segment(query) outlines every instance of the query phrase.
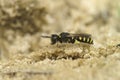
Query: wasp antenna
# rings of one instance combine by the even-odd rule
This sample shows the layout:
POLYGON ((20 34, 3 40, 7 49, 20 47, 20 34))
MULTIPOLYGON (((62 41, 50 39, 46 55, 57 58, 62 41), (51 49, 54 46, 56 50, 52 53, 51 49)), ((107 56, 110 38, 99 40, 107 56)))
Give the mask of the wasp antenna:
POLYGON ((51 38, 51 36, 47 36, 41 35, 41 37, 46 38, 51 38))

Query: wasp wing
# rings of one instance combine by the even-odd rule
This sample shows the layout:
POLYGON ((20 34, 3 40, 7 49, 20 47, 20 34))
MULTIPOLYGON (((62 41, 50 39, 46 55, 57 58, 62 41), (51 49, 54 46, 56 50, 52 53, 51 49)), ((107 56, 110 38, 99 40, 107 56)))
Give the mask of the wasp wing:
POLYGON ((79 34, 70 34, 66 37, 83 37, 81 36, 86 37, 91 37, 91 34, 81 33, 79 34))

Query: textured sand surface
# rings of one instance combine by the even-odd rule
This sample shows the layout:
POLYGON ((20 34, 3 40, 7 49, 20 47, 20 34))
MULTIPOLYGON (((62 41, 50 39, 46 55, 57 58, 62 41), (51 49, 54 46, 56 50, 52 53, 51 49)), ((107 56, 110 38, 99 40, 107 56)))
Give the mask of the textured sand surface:
POLYGON ((120 80, 120 47, 116 47, 117 44, 120 44, 120 1, 118 0, 110 1, 112 0, 54 0, 26 0, 22 1, 18 0, 0 0, 0 80, 120 80), (45 35, 50 35, 54 33, 58 34, 62 32, 79 33, 87 33, 92 35, 94 41, 94 45, 87 45, 82 43, 70 44, 67 43, 63 44, 50 45, 50 39, 41 38, 40 36, 44 34, 45 35))

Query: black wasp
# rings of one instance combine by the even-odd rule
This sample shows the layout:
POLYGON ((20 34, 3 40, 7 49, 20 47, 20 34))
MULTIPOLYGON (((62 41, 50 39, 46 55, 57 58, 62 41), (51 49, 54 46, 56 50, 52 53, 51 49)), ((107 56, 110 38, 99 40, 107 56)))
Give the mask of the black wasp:
POLYGON ((51 40, 51 44, 56 44, 57 42, 64 43, 73 43, 80 42, 84 43, 93 44, 93 42, 92 38, 90 34, 83 33, 79 34, 73 34, 65 32, 60 33, 59 35, 55 34, 53 34, 50 36, 40 36, 46 38, 50 38, 51 40))

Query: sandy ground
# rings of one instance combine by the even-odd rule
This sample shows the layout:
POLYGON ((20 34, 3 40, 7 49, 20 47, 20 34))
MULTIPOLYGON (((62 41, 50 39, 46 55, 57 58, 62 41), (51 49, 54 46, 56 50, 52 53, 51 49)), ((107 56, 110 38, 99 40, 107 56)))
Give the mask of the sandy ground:
POLYGON ((120 44, 120 1, 118 0, 110 1, 112 0, 54 0, 24 0, 26 1, 14 0, 11 1, 7 0, 0 0, 0 80, 120 80, 120 46, 116 47, 117 44, 120 44), (50 35, 54 33, 58 34, 62 32, 79 33, 87 33, 92 35, 95 44, 92 45, 80 43, 70 44, 66 43, 62 44, 58 43, 55 45, 51 45, 50 39, 41 38, 40 36, 43 34, 46 35, 50 35))

